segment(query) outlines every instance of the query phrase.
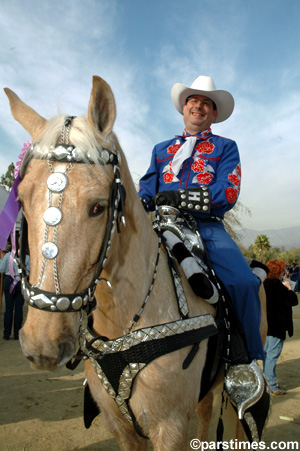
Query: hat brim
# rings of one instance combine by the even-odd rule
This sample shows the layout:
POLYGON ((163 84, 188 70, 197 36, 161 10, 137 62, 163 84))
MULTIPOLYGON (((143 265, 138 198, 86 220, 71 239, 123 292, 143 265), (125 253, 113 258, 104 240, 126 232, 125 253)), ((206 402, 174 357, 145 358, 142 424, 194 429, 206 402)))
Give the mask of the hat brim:
POLYGON ((218 113, 213 123, 219 123, 224 121, 229 118, 233 111, 234 107, 234 101, 233 97, 229 92, 222 90, 207 91, 203 90, 199 90, 187 87, 181 83, 176 83, 172 88, 171 93, 171 97, 174 105, 180 114, 183 114, 183 107, 186 101, 187 97, 194 95, 201 95, 209 98, 214 101, 216 105, 218 113))

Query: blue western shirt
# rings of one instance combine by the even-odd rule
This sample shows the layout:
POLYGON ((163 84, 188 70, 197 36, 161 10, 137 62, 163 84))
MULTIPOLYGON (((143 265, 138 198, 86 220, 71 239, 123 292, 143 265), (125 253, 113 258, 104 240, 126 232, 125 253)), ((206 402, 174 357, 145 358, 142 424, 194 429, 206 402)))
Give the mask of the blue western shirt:
MULTIPOLYGON (((159 192, 169 190, 174 190, 192 188, 202 185, 208 185, 211 195, 211 210, 210 215, 224 218, 224 214, 234 206, 238 198, 240 190, 241 174, 241 169, 239 153, 236 143, 232 140, 215 135, 209 130, 196 135, 198 138, 192 153, 191 157, 184 161, 181 169, 177 176, 172 172, 171 164, 176 153, 185 141, 187 134, 159 143, 154 147, 149 168, 146 174, 141 178, 140 183, 139 196, 149 200, 159 192)), ((192 213, 197 217, 207 217, 208 215, 204 213, 192 213)))

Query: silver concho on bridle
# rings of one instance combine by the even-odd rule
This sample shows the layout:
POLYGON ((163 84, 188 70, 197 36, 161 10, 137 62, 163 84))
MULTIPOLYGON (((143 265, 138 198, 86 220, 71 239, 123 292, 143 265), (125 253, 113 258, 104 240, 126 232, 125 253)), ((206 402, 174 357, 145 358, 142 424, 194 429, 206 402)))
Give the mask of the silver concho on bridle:
MULTIPOLYGON (((42 247, 42 254, 44 258, 39 279, 36 286, 40 287, 44 274, 47 260, 53 260, 53 269, 55 289, 56 296, 61 293, 57 268, 57 261, 56 259, 59 252, 57 241, 57 230, 62 218, 62 213, 61 209, 63 200, 64 192, 68 184, 67 174, 73 166, 73 162, 70 162, 64 173, 60 172, 55 172, 49 158, 47 161, 51 174, 48 178, 47 183, 49 203, 49 206, 45 212, 43 217, 45 224, 44 243, 42 247), (57 207, 53 206, 53 197, 55 194, 59 195, 58 203, 57 207), (53 241, 48 241, 49 230, 53 227, 54 228, 53 235, 53 241)), ((70 161, 72 158, 73 145, 69 149, 59 145, 57 148, 53 149, 49 157, 53 158, 53 153, 58 160, 69 156, 70 161)), ((61 143, 68 144, 69 138, 69 134, 73 118, 69 118, 71 119, 66 121, 62 129, 61 138, 61 143)), ((57 299, 56 304, 57 309, 62 311, 68 309, 70 305, 70 301, 65 297, 63 298, 57 299)), ((73 306, 76 309, 80 308, 82 304, 82 300, 77 299, 73 306)))
MULTIPOLYGON (((67 117, 63 126, 61 136, 61 142, 55 147, 51 147, 48 154, 47 162, 51 173, 47 180, 48 196, 48 207, 44 213, 43 218, 45 224, 44 241, 41 250, 43 258, 41 270, 37 284, 33 286, 30 285, 26 277, 22 277, 22 289, 25 300, 30 306, 49 311, 55 312, 78 311, 84 308, 89 304, 93 309, 95 287, 101 279, 98 275, 90 286, 81 294, 61 294, 57 265, 57 257, 59 253, 59 249, 57 240, 58 232, 58 228, 63 218, 62 209, 63 197, 68 185, 68 179, 67 175, 75 163, 84 163, 88 162, 93 163, 88 154, 86 158, 87 162, 81 159, 79 150, 74 146, 69 143, 69 133, 72 125, 73 117, 67 117), (55 293, 50 293, 41 289, 41 285, 44 277, 48 260, 53 262, 53 275, 54 279, 55 293), (64 172, 54 171, 51 160, 65 162, 69 163, 64 172), (54 196, 59 196, 55 206, 54 204, 54 196), (51 241, 49 237, 51 229, 53 234, 51 241)), ((116 211, 119 207, 121 187, 123 188, 119 173, 120 155, 106 149, 99 149, 101 165, 112 164, 114 168, 114 183, 117 187, 112 216, 111 224, 109 232, 109 238, 113 231, 115 222, 118 215, 116 211)), ((103 255, 100 255, 99 266, 99 275, 104 266, 109 248, 109 239, 108 245, 104 246, 103 255)), ((122 221, 124 224, 124 199, 122 199, 122 221)))

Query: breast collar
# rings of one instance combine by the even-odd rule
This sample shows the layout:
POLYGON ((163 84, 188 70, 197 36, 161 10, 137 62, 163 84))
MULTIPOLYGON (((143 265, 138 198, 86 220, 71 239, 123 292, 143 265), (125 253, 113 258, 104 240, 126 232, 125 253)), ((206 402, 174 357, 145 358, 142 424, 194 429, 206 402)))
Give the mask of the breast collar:
POLYGON ((133 425, 140 436, 146 438, 137 422, 129 404, 132 393, 134 379, 147 365, 157 358, 185 347, 194 345, 182 364, 183 369, 187 369, 198 351, 200 341, 219 333, 218 328, 212 315, 205 314, 194 317, 182 319, 149 327, 138 329, 117 339, 110 340, 102 336, 95 336, 89 327, 81 335, 81 350, 90 361, 93 368, 107 393, 113 398, 125 418, 133 425))

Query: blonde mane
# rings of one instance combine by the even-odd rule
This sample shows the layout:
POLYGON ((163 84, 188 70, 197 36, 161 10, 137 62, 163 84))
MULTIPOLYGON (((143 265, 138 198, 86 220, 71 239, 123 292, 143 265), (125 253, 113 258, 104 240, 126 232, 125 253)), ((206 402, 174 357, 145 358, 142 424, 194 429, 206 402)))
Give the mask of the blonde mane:
MULTIPOLYGON (((114 136, 112 132, 104 142, 103 135, 92 128, 88 120, 83 114, 74 118, 69 136, 69 142, 77 148, 78 154, 80 159, 88 162, 92 161, 93 163, 102 165, 101 152, 103 148, 114 149, 114 136)), ((62 142, 61 135, 65 121, 68 116, 64 115, 59 115, 47 121, 43 131, 37 137, 34 144, 34 154, 40 158, 47 158, 51 147, 55 147, 57 143, 62 142)))

